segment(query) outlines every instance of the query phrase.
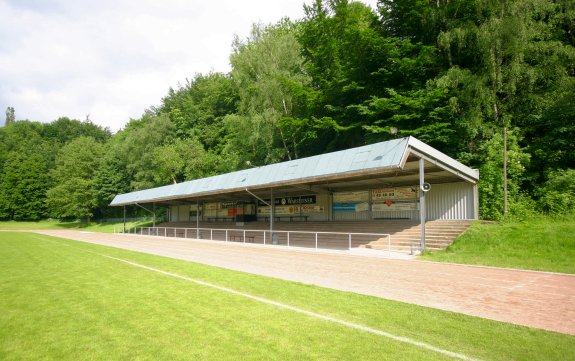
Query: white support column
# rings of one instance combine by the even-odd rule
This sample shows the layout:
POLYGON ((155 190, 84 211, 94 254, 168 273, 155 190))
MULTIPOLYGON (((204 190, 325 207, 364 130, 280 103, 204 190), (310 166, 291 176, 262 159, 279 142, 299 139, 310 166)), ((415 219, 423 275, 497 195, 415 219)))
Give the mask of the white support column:
POLYGON ((424 167, 424 159, 420 157, 419 164, 419 169, 420 185, 419 189, 420 199, 420 211, 421 233, 420 249, 422 253, 426 247, 426 229, 425 231, 426 223, 426 212, 425 197, 425 193, 423 190, 423 186, 425 182, 424 167))
POLYGON ((270 238, 272 245, 273 243, 273 226, 275 214, 275 201, 273 192, 273 188, 271 188, 270 193, 270 238))
POLYGON ((199 216, 200 212, 199 205, 199 200, 197 200, 196 209, 196 239, 199 239, 199 216))

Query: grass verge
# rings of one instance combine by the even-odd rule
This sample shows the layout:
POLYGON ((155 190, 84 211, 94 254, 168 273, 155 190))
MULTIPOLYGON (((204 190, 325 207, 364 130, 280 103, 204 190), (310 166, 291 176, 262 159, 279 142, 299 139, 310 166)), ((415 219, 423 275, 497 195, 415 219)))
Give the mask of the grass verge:
POLYGON ((528 221, 508 221, 499 223, 483 224, 478 222, 473 224, 468 231, 455 240, 445 251, 429 252, 421 256, 422 259, 434 261, 514 268, 575 274, 575 220, 575 216, 561 218, 541 217, 533 218, 528 221))
POLYGON ((90 252, 117 257, 269 299, 406 337, 476 358, 490 360, 558 360, 575 359, 575 337, 376 298, 243 273, 167 258, 39 235, 23 233, 1 233, 0 238, 0 291, 0 360, 41 359, 75 360, 79 359, 108 360, 138 359, 273 360, 426 360, 449 359, 437 353, 300 314, 128 265, 90 252))

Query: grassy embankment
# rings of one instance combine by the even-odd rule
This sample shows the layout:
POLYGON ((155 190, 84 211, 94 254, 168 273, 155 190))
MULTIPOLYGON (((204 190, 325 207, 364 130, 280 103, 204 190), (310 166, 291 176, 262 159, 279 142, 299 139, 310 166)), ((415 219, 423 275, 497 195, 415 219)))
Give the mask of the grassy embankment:
POLYGON ((474 223, 467 232, 462 235, 444 251, 426 253, 420 258, 433 261, 492 266, 555 272, 575 274, 575 214, 559 218, 543 217, 532 218, 526 221, 507 221, 499 223, 474 223))

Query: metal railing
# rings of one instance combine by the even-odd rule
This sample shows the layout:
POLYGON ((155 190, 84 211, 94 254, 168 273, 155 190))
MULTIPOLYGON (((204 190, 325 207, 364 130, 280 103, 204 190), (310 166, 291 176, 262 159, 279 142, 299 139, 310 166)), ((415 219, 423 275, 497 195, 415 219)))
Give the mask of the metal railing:
POLYGON ((382 233, 327 232, 323 231, 298 231, 274 230, 270 236, 270 230, 242 229, 189 228, 169 227, 135 227, 124 232, 123 228, 114 229, 114 234, 119 233, 177 238, 231 242, 252 243, 257 243, 265 245, 284 245, 288 247, 322 248, 341 249, 341 248, 351 250, 354 243, 364 244, 374 240, 387 239, 388 251, 391 254, 391 234, 382 233), (338 245, 344 245, 347 247, 342 247, 338 245))

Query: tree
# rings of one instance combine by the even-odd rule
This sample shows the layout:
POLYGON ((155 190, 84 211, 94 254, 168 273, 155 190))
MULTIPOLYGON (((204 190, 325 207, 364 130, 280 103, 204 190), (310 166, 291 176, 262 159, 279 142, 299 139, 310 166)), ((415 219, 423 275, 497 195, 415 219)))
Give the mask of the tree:
POLYGON ((154 152, 153 165, 156 170, 155 177, 155 181, 160 184, 165 184, 171 182, 175 184, 182 181, 200 178, 211 175, 208 164, 206 164, 206 153, 201 143, 195 139, 189 139, 185 140, 177 139, 170 143, 157 147, 154 152))
POLYGON ((48 190, 46 202, 51 214, 58 218, 85 218, 89 221, 98 205, 98 194, 96 186, 95 174, 100 165, 103 152, 103 145, 91 137, 82 136, 71 141, 59 151, 56 160, 56 167, 51 171, 51 176, 55 185, 48 190))
MULTIPOLYGON (((312 78, 312 83, 318 95, 313 98, 318 102, 311 107, 314 111, 315 126, 322 130, 322 136, 320 141, 321 151, 345 148, 390 138, 389 129, 393 127, 401 130, 403 135, 423 134, 424 119, 445 106, 438 100, 438 94, 434 92, 426 93, 426 82, 435 75, 435 56, 434 47, 411 42, 410 38, 396 38, 387 33, 374 12, 363 4, 344 0, 325 1, 317 0, 311 6, 305 6, 306 17, 302 24, 299 38, 303 48, 306 70, 312 78), (421 110, 416 103, 425 104, 421 110), (413 102, 409 101, 412 97, 417 99, 413 102), (395 114, 396 109, 403 114, 395 114)), ((436 134, 439 127, 431 124, 436 134)), ((434 120, 425 120, 430 124, 434 120)))
POLYGON ((44 203, 46 196, 48 176, 47 175, 47 163, 45 158, 40 154, 25 154, 17 152, 10 152, 6 158, 0 178, 0 219, 19 220, 38 220, 46 216, 46 208, 44 203))
POLYGON ((15 111, 14 107, 7 107, 6 112, 6 116, 4 125, 6 126, 10 124, 15 122, 15 111))
POLYGON ((167 96, 162 99, 162 105, 156 110, 158 114, 164 114, 168 116, 176 128, 176 134, 181 138, 191 137, 197 139, 207 148, 220 151, 224 146, 227 133, 224 124, 224 116, 237 112, 238 89, 229 75, 218 73, 210 73, 206 75, 197 74, 191 81, 186 79, 186 84, 175 90, 170 88, 167 96))
POLYGON ((289 125, 301 114, 297 97, 294 93, 293 89, 307 86, 310 80, 303 70, 303 59, 300 54, 300 46, 296 37, 296 27, 289 20, 285 19, 272 26, 254 25, 249 38, 244 40, 236 38, 233 45, 233 53, 230 57, 232 68, 231 75, 239 91, 238 114, 230 115, 226 118, 226 125, 233 135, 230 146, 234 148, 244 150, 243 161, 251 161, 257 164, 265 164, 298 157, 302 139, 295 128, 289 125))
POLYGON ((83 122, 78 120, 67 118, 69 117, 61 117, 56 120, 43 126, 42 133, 43 138, 54 143, 58 148, 73 140, 81 136, 93 137, 97 142, 104 143, 111 137, 111 133, 109 129, 101 127, 92 123, 89 119, 83 122))
MULTIPOLYGON (((505 215, 503 211, 504 193, 503 175, 501 171, 503 167, 504 158, 501 150, 503 147, 503 135, 497 131, 489 141, 483 143, 478 150, 481 155, 480 180, 479 186, 480 194, 480 214, 483 219, 500 220, 505 215)), ((511 130, 508 134, 508 173, 509 177, 508 190, 512 205, 518 199, 521 194, 521 182, 523 174, 529 161, 529 154, 525 153, 519 145, 519 139, 516 134, 520 130, 511 130)))
POLYGON ((110 143, 106 144, 104 154, 100 166, 96 171, 94 177, 97 196, 97 202, 100 216, 116 215, 117 207, 108 207, 114 197, 118 194, 126 193, 130 191, 130 180, 128 172, 126 170, 126 165, 122 156, 116 149, 115 144, 109 144, 115 139, 112 139, 110 143))
MULTIPOLYGON (((455 19, 446 18, 442 21, 443 27, 438 37, 438 43, 449 67, 443 76, 435 80, 435 84, 450 94, 451 109, 455 112, 454 119, 459 119, 460 128, 469 130, 463 137, 463 143, 470 145, 464 158, 475 160, 477 165, 483 156, 475 151, 487 148, 480 146, 494 139, 495 133, 501 133, 504 140, 508 129, 513 129, 525 145, 533 144, 529 129, 540 129, 540 122, 553 98, 566 99, 557 93, 557 87, 569 82, 574 74, 575 51, 572 45, 565 41, 565 34, 558 24, 562 23, 562 15, 569 6, 567 13, 574 11, 573 4, 543 0, 512 0, 502 1, 476 0, 464 3, 476 10, 465 12, 475 14, 474 19, 469 19, 467 14, 455 19)), ((519 176, 521 179, 509 179, 510 182, 520 184, 526 181, 524 172, 513 175, 506 169, 509 163, 505 161, 501 164, 503 195, 502 213, 507 212, 506 201, 507 177, 519 176)), ((500 152, 506 153, 507 142, 502 141, 500 152)), ((455 7, 460 2, 451 2, 442 8, 455 7)), ((437 11, 440 17, 449 12, 437 11)), ((496 201, 487 197, 488 202, 496 201)))
POLYGON ((167 115, 163 114, 157 116, 147 112, 140 120, 134 120, 129 123, 119 136, 124 139, 121 143, 120 149, 117 149, 125 160, 126 170, 131 180, 130 189, 137 190, 149 188, 163 184, 157 182, 156 174, 157 170, 154 166, 154 156, 156 148, 173 141, 176 137, 176 128, 167 115))

